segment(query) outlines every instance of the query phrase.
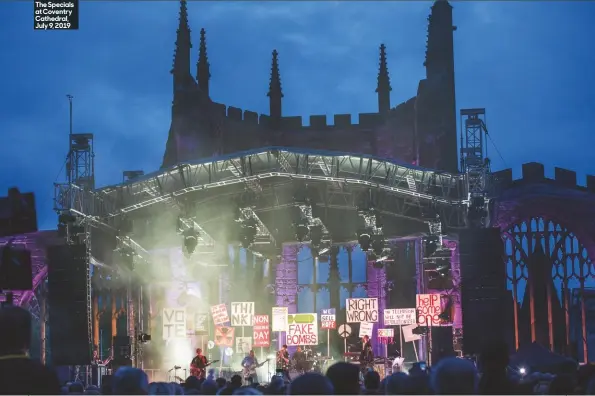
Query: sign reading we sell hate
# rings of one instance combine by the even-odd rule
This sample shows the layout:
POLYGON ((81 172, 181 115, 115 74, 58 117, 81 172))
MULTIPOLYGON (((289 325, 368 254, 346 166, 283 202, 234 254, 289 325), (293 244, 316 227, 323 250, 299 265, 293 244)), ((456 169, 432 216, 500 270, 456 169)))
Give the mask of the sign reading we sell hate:
POLYGON ((317 313, 308 313, 306 314, 292 314, 288 315, 288 328, 286 340, 286 345, 291 346, 318 345, 318 332, 317 313))
POLYGON ((351 298, 346 300, 346 308, 347 323, 361 323, 365 322, 370 323, 378 323, 378 298, 351 298))
POLYGON ((328 309, 322 309, 321 312, 321 328, 329 330, 330 329, 335 329, 336 327, 336 312, 335 308, 332 308, 328 309))
POLYGON ((384 326, 399 325, 408 325, 417 323, 416 312, 416 308, 406 308, 402 309, 384 309, 384 326))
POLYGON ((164 340, 175 339, 182 339, 187 337, 186 330, 186 308, 164 308, 162 322, 163 320, 163 326, 162 331, 164 340))
POLYGON ((416 297, 417 323, 420 326, 439 326, 443 323, 439 316, 442 312, 441 301, 441 296, 438 294, 418 294, 416 297))
POLYGON ((236 327, 247 326, 252 326, 253 322, 255 303, 253 302, 231 302, 231 325, 236 327))
POLYGON ((253 332, 253 347, 270 347, 270 338, 269 319, 269 315, 254 315, 253 332))

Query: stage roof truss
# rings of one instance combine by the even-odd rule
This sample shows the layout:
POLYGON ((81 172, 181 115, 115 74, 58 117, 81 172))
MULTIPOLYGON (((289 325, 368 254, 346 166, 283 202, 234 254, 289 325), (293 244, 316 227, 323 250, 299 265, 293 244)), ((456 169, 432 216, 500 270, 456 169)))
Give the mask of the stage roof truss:
POLYGON ((262 188, 262 181, 273 178, 299 179, 375 188, 403 197, 440 205, 463 206, 467 204, 466 193, 463 189, 464 175, 443 173, 408 165, 371 157, 329 152, 317 152, 280 148, 273 148, 240 153, 201 162, 180 164, 174 167, 141 177, 117 186, 109 186, 92 192, 78 188, 71 188, 64 192, 70 196, 64 198, 74 203, 74 208, 82 212, 102 217, 113 217, 181 197, 192 192, 239 184, 243 184, 257 189, 255 182, 262 188))

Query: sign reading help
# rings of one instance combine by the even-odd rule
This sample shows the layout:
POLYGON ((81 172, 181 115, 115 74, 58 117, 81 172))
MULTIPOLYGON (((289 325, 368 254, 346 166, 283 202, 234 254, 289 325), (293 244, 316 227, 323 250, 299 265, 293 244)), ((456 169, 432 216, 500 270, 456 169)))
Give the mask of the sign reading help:
POLYGON ((229 347, 233 347, 234 335, 234 328, 225 326, 217 326, 215 329, 215 345, 229 347))
POLYGON ((250 337, 236 337, 236 353, 241 354, 242 356, 249 353, 252 348, 252 338, 250 337))
POLYGON ((346 300, 346 307, 347 323, 364 323, 362 322, 374 323, 378 322, 378 298, 353 298, 346 300))
POLYGON ((416 297, 417 323, 420 326, 440 326, 442 322, 439 317, 442 312, 441 303, 441 296, 438 294, 418 294, 416 297))
POLYGON ((187 337, 186 332, 186 308, 163 308, 163 340, 176 339, 181 339, 187 337))
POLYGON ((269 315, 254 315, 253 332, 253 347, 270 347, 270 338, 269 319, 269 315))
POLYGON ((361 322, 363 323, 360 323, 359 337, 361 338, 367 335, 368 337, 372 337, 373 329, 373 323, 365 322, 361 322))
POLYGON ((317 313, 308 313, 306 314, 292 314, 288 315, 288 329, 286 339, 286 343, 288 346, 309 345, 318 345, 318 332, 317 313))
POLYGON ((384 309, 384 325, 388 326, 395 325, 408 325, 417 323, 416 312, 416 308, 407 308, 403 309, 384 309))
POLYGON ((222 325, 228 322, 229 322, 229 318, 226 305, 224 304, 219 304, 211 307, 211 312, 213 319, 215 325, 222 325))
POLYGON ((253 325, 254 309, 255 302, 231 302, 231 325, 236 327, 251 326, 253 325))
POLYGON ((288 307, 272 307, 272 331, 276 332, 277 331, 287 331, 288 321, 288 307))
POLYGON ((322 309, 321 312, 321 328, 324 329, 335 329, 336 327, 336 311, 333 307, 329 309, 322 309))

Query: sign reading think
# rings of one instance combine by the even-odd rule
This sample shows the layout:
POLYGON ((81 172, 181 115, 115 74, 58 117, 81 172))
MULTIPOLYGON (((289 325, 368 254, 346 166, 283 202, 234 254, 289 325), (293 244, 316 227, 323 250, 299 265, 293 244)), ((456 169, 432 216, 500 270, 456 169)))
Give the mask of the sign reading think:
POLYGON ((368 337, 372 337, 373 329, 373 323, 365 322, 361 322, 363 323, 360 323, 359 337, 361 338, 367 335, 368 337))
POLYGON ((416 317, 416 308, 407 308, 403 309, 384 309, 384 325, 388 326, 395 325, 406 325, 415 324, 417 320, 416 317))
POLYGON ((241 354, 242 356, 249 353, 252 348, 252 338, 250 337, 236 337, 236 353, 241 354))
POLYGON ((289 346, 318 345, 318 332, 317 313, 309 313, 307 314, 292 314, 288 315, 288 329, 286 339, 286 344, 289 346))
POLYGON ((441 303, 441 298, 439 294, 418 294, 416 297, 417 323, 420 326, 427 326, 431 327, 436 326, 440 326, 442 322, 439 317, 442 312, 441 303))
POLYGON ((231 302, 231 325, 236 327, 249 326, 253 326, 254 308, 255 302, 231 302))
POLYGON ((186 308, 163 308, 163 329, 162 331, 164 340, 175 339, 179 339, 186 338, 186 308))
POLYGON ((229 322, 229 318, 226 305, 224 304, 219 304, 211 307, 211 312, 213 319, 215 325, 221 325, 226 323, 229 322))
POLYGON ((378 322, 378 298, 353 298, 346 300, 346 307, 347 323, 361 323, 365 322, 374 323, 378 322))
POLYGON ((254 315, 253 331, 253 335, 254 339, 253 346, 256 347, 269 347, 270 345, 269 315, 254 315))
POLYGON ((321 328, 324 329, 335 329, 336 327, 336 312, 335 308, 331 308, 329 309, 322 309, 321 312, 321 328))
POLYGON ((272 331, 276 332, 281 331, 287 331, 288 323, 288 307, 272 307, 272 331))

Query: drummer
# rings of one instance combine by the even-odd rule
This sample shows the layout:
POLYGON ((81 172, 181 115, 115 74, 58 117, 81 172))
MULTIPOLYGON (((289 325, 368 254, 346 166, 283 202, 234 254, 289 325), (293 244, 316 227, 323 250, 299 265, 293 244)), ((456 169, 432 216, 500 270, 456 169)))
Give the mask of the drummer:
POLYGON ((294 365, 295 370, 299 372, 304 372, 307 370, 306 363, 306 356, 302 350, 300 346, 298 346, 295 353, 293 354, 292 358, 294 365))

